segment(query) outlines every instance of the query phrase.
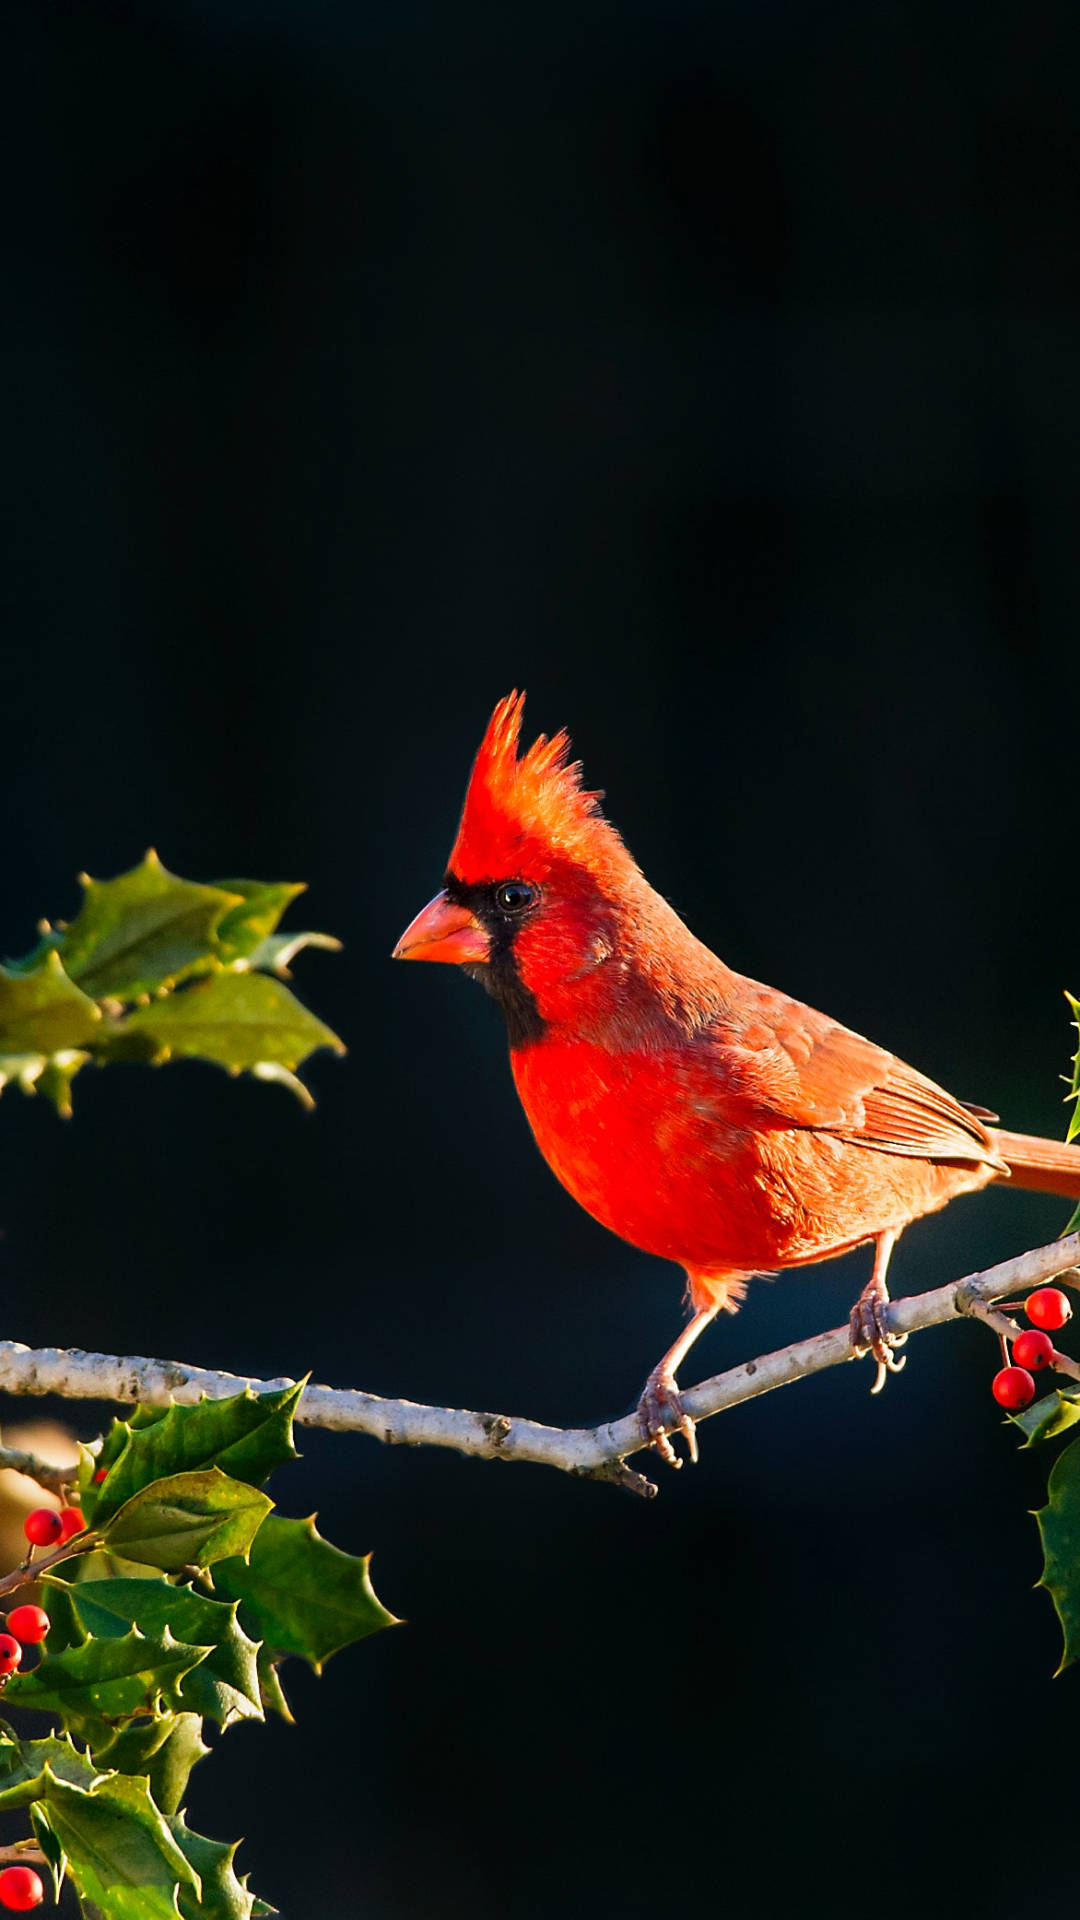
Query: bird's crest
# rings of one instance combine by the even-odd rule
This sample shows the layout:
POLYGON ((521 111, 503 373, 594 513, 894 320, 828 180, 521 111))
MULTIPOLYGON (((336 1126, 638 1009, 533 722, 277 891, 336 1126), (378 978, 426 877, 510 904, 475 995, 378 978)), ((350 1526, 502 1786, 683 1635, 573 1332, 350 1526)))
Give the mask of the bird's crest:
POLYGON ((514 691, 497 705, 484 735, 471 774, 458 833, 450 859, 450 871, 468 883, 505 877, 520 870, 536 874, 561 856, 593 868, 609 864, 614 857, 629 858, 615 829, 605 820, 600 809, 602 794, 582 788, 580 763, 569 761, 570 739, 564 730, 549 738, 542 733, 520 758, 519 747, 525 696, 514 691))

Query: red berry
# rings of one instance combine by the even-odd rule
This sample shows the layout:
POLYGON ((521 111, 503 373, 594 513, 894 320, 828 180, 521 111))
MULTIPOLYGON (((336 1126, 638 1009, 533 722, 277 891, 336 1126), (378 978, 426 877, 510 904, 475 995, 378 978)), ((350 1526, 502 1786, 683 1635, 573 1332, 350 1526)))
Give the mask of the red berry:
POLYGON ((93 1484, 100 1484, 104 1482, 108 1474, 108 1469, 101 1467, 94 1471, 93 1477, 93 1484))
POLYGON ((24 1522, 24 1531, 27 1539, 32 1545, 44 1547, 56 1544, 62 1538, 63 1526, 59 1511, 48 1508, 37 1508, 28 1514, 24 1522))
POLYGON ((1006 1410, 1015 1411, 1027 1406, 1035 1397, 1035 1384, 1030 1373, 1017 1366, 1009 1366, 999 1371, 993 1378, 992 1389, 995 1399, 1006 1410))
POLYGON ((63 1508, 60 1515, 62 1531, 62 1539, 66 1541, 86 1528, 86 1522, 81 1509, 75 1505, 63 1508))
POLYGON ((5 1868, 0 1874, 0 1905, 13 1911, 28 1911, 40 1904, 45 1896, 41 1878, 30 1868, 16 1865, 5 1868))
POLYGON ((41 1607, 31 1604, 24 1604, 12 1609, 7 1618, 7 1629, 24 1645, 41 1643, 46 1637, 50 1628, 49 1616, 41 1607))
POLYGON ((1043 1287, 1030 1294, 1025 1304, 1025 1312, 1033 1325, 1047 1331, 1056 1331, 1065 1325, 1072 1315, 1072 1305, 1066 1294, 1058 1288, 1043 1287))
POLYGON ((1038 1330, 1027 1330, 1020 1333, 1013 1343, 1013 1358, 1016 1366, 1032 1372, 1042 1370, 1052 1363, 1055 1350, 1048 1334, 1038 1330))
POLYGON ((0 1633, 0 1675, 8 1676, 18 1668, 22 1657, 22 1648, 18 1640, 11 1633, 0 1633))

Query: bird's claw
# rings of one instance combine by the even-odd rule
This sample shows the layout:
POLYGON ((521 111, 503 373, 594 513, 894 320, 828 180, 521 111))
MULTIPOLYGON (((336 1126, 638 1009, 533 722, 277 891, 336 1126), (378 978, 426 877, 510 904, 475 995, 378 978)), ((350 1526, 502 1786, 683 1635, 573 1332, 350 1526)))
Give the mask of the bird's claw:
POLYGON ((908 1356, 899 1357, 895 1350, 906 1342, 907 1335, 894 1333, 888 1325, 887 1312, 890 1304, 887 1292, 872 1283, 863 1292, 852 1310, 850 1318, 850 1334, 853 1351, 859 1357, 870 1352, 878 1365, 871 1395, 880 1393, 885 1385, 888 1374, 902 1372, 908 1356))
POLYGON ((639 1426, 646 1444, 654 1446, 667 1466, 679 1469, 683 1463, 672 1444, 671 1434, 680 1432, 685 1440, 690 1461, 695 1464, 699 1458, 695 1424, 683 1407, 674 1376, 671 1372, 658 1368, 649 1377, 642 1392, 637 1411, 639 1426))

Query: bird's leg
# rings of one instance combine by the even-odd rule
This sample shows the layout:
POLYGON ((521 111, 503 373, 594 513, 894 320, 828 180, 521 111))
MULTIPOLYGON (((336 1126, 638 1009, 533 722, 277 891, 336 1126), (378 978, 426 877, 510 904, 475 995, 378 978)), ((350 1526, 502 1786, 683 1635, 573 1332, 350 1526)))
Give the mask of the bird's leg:
POLYGON ((697 1310, 676 1341, 649 1375, 638 1404, 638 1420, 645 1441, 656 1447, 662 1459, 671 1467, 681 1468, 682 1462, 671 1443, 669 1431, 681 1432, 686 1442, 690 1460, 695 1463, 698 1458, 695 1424, 682 1407, 675 1377, 676 1371, 703 1330, 715 1318, 720 1306, 719 1302, 697 1310))
POLYGON ((876 1236, 873 1270, 870 1280, 860 1295, 850 1317, 851 1343, 856 1354, 872 1353, 877 1363, 877 1374, 871 1392, 876 1395, 883 1389, 888 1372, 900 1372, 906 1363, 906 1356, 899 1359, 893 1349, 905 1343, 907 1336, 894 1334, 888 1326, 886 1314, 890 1301, 886 1278, 890 1255, 898 1237, 897 1230, 888 1229, 876 1236))

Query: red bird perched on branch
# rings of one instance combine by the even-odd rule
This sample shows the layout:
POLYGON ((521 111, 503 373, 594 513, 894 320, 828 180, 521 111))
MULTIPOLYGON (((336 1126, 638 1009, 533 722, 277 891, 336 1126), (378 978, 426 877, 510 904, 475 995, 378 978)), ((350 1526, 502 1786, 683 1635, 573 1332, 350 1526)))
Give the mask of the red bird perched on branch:
POLYGON ((752 1276, 821 1261, 873 1241, 873 1274, 852 1314, 852 1345, 878 1359, 877 1388, 899 1366, 884 1315, 888 1256, 904 1227, 958 1195, 1010 1176, 1017 1185, 1080 1199, 1080 1154, 1064 1144, 1002 1131, 985 1109, 966 1105, 886 1051, 783 993, 735 973, 699 941, 644 876, 569 759, 568 736, 541 737, 519 758, 523 697, 514 693, 497 705, 477 755, 443 888, 402 935, 394 957, 457 963, 487 988, 505 1012, 514 1082, 540 1149, 560 1181, 589 1213, 633 1245, 684 1267, 693 1314, 681 1335, 648 1378, 639 1409, 643 1434, 671 1464, 679 1464, 667 1434, 681 1429, 696 1459, 693 1424, 680 1406, 674 1373, 696 1338, 721 1309, 735 1311, 752 1276))

